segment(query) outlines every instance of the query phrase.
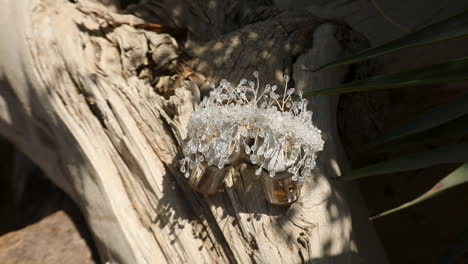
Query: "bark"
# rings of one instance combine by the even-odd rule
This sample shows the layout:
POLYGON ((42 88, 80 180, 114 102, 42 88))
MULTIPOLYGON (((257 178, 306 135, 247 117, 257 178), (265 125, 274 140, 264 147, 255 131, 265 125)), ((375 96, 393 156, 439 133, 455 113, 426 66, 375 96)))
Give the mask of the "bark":
POLYGON ((123 14, 115 3, 101 3, 89 0, 70 1, 56 0, 8 0, 0 4, 1 29, 0 52, 0 133, 17 146, 41 168, 49 178, 72 197, 79 205, 91 228, 102 260, 117 263, 386 263, 385 257, 373 230, 359 193, 353 184, 339 184, 332 178, 347 170, 348 166, 336 127, 336 97, 319 97, 312 100, 315 121, 324 134, 327 148, 319 155, 317 176, 304 187, 301 200, 288 208, 273 207, 264 202, 252 169, 245 165, 230 170, 224 191, 208 198, 192 191, 177 168, 189 116, 209 85, 225 78, 234 82, 258 69, 263 83, 279 83, 283 72, 291 75, 297 89, 306 90, 328 88, 350 77, 350 69, 344 68, 316 73, 302 71, 303 67, 313 67, 360 48, 365 42, 345 25, 316 18, 307 13, 293 13, 274 8, 261 1, 150 1, 128 8, 129 14, 123 14))

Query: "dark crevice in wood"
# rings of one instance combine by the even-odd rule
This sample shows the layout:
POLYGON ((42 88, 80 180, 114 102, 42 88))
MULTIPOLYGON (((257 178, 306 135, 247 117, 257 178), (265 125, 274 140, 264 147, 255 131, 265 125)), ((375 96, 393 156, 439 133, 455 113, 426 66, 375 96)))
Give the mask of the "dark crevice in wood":
POLYGON ((85 101, 89 108, 91 112, 96 118, 104 129, 107 130, 107 126, 104 119, 104 115, 101 110, 97 105, 95 101, 90 97, 85 95, 85 101))

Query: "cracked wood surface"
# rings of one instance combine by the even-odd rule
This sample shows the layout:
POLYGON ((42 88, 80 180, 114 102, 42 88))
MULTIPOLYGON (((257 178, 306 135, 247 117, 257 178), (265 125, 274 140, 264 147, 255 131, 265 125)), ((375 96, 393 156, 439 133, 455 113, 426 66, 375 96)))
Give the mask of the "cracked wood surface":
POLYGON ((337 97, 320 97, 312 100, 315 121, 322 130, 327 141, 326 150, 319 155, 317 175, 311 183, 305 186, 300 201, 288 208, 269 206, 264 200, 251 168, 245 165, 230 170, 224 191, 214 196, 205 197, 190 190, 178 169, 180 147, 184 141, 189 116, 210 84, 224 77, 235 83, 242 76, 248 77, 254 69, 259 69, 263 83, 278 83, 283 73, 291 74, 296 87, 303 90, 327 88, 341 82, 349 72, 347 68, 318 73, 309 73, 301 70, 339 57, 363 41, 346 26, 317 19, 306 13, 291 13, 267 6, 261 1, 148 1, 142 5, 129 7, 130 14, 115 13, 115 9, 90 0, 69 1, 49 0, 8 0, 1 3, 0 18, 9 26, 0 28, 3 38, 0 42, 0 133, 23 151, 61 188, 79 204, 93 232, 102 260, 114 263, 359 263, 385 263, 385 258, 370 224, 358 192, 353 185, 340 185, 330 179, 348 168, 338 137, 335 118, 337 97), (135 26, 145 23, 156 23, 187 30, 189 39, 174 39, 170 34, 160 34, 135 26), (183 73, 181 69, 191 69, 198 77, 183 73))

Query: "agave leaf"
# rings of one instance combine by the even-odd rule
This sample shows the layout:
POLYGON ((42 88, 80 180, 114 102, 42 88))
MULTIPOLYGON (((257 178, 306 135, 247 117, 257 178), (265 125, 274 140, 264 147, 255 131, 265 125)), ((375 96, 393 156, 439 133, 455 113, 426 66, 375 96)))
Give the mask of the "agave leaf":
POLYGON ((456 81, 468 80, 468 56, 443 63, 418 68, 413 70, 395 73, 380 75, 366 79, 343 84, 333 88, 320 90, 304 93, 304 96, 323 95, 329 95, 353 92, 357 92, 395 88, 414 86, 427 85, 456 81))
POLYGON ((374 147, 378 144, 373 144, 366 149, 370 149, 375 148, 375 151, 369 151, 362 156, 367 157, 388 153, 401 151, 409 148, 416 147, 426 144, 430 144, 440 140, 441 139, 454 140, 458 140, 463 137, 468 135, 468 114, 461 117, 425 131, 424 131, 406 136, 399 137, 391 141, 393 144, 388 144, 389 140, 385 140, 387 137, 379 141, 378 148, 374 147))
POLYGON ((417 198, 396 208, 389 210, 371 218, 373 219, 387 215, 401 210, 409 207, 426 200, 442 193, 452 188, 457 186, 468 182, 468 161, 461 166, 456 169, 440 181, 430 190, 424 194, 417 198))
POLYGON ((345 180, 353 180, 366 177, 371 176, 418 169, 440 164, 464 162, 468 161, 468 143, 456 144, 442 147, 427 151, 414 153, 387 161, 354 170, 339 178, 345 180))
POLYGON ((443 21, 433 24, 395 40, 386 43, 380 46, 370 48, 342 59, 337 60, 314 69, 311 71, 317 71, 321 69, 327 68, 359 62, 365 60, 393 52, 400 50, 429 44, 446 40, 468 36, 468 10, 464 10, 464 11, 443 21))
POLYGON ((468 114, 468 93, 467 93, 449 101, 449 102, 441 104, 431 108, 428 110, 421 113, 409 122, 383 137, 375 141, 370 147, 374 147, 383 144, 430 129, 454 120, 468 114))

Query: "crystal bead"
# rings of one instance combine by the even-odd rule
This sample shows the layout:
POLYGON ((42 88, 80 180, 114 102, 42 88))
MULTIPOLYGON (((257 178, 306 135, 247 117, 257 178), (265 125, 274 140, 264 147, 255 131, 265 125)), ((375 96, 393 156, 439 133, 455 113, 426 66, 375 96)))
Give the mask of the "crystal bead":
POLYGON ((254 152, 257 150, 257 146, 255 144, 251 147, 251 151, 254 152))
POLYGON ((224 168, 225 162, 225 160, 224 159, 220 159, 220 160, 218 164, 218 168, 220 169, 224 168))
POLYGON ((262 156, 264 153, 264 149, 263 145, 259 147, 257 153, 257 155, 262 156))
POLYGON ((255 175, 261 175, 262 169, 260 166, 257 170, 256 168, 255 175))
POLYGON ((248 132, 247 129, 243 129, 241 133, 241 134, 243 137, 247 137, 248 136, 248 132))
POLYGON ((258 160, 258 157, 256 155, 252 155, 251 154, 250 159, 253 164, 256 164, 258 160))
POLYGON ((245 146, 245 152, 246 154, 250 154, 251 150, 251 149, 246 143, 245 146))
POLYGON ((265 133, 263 129, 260 129, 259 136, 263 138, 265 137, 265 133))
POLYGON ((264 157, 267 159, 270 158, 270 157, 272 154, 274 150, 275 149, 271 148, 269 149, 264 153, 264 157))

